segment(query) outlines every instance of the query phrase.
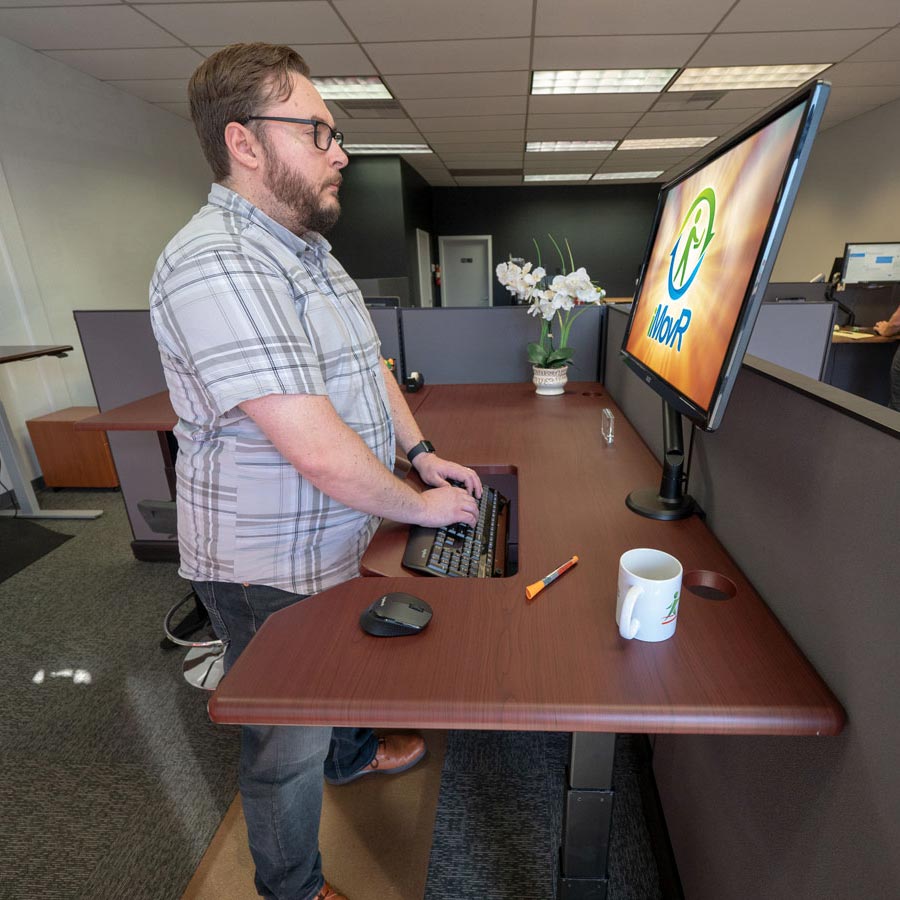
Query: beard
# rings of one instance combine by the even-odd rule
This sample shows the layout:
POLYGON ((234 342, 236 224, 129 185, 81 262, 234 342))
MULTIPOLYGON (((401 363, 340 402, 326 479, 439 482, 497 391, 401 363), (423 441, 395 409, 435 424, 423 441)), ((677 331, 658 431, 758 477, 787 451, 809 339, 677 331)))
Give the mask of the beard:
POLYGON ((263 141, 269 165, 265 177, 265 186, 281 206, 280 214, 287 220, 281 223, 299 236, 309 231, 325 233, 335 225, 340 215, 340 205, 336 197, 330 194, 323 198, 323 190, 328 184, 341 183, 341 174, 335 173, 325 184, 315 185, 298 172, 290 170, 267 143, 263 141))

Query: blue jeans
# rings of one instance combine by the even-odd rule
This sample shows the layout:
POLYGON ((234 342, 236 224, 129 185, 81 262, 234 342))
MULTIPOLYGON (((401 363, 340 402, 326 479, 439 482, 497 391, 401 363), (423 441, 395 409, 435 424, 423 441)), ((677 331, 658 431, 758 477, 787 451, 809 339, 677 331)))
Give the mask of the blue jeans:
MULTIPOLYGON (((242 737, 239 784, 251 852, 256 867, 255 884, 260 896, 282 900, 313 900, 323 885, 318 839, 323 789, 323 773, 338 781, 368 765, 375 756, 378 741, 370 729, 293 726, 242 726, 242 737)), ((193 586, 209 614, 216 635, 227 644, 224 663, 226 673, 268 616, 306 597, 270 587, 219 582, 193 582, 193 586)))

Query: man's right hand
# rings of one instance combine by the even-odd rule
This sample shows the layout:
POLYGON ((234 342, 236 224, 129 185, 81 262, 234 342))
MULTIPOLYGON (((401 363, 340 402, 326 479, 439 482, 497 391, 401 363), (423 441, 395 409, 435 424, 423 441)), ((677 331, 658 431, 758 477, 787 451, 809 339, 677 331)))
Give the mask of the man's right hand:
POLYGON ((473 526, 477 524, 478 510, 478 503, 465 489, 449 486, 425 490, 420 496, 423 503, 423 512, 421 518, 417 518, 416 524, 433 527, 439 527, 459 522, 473 526))

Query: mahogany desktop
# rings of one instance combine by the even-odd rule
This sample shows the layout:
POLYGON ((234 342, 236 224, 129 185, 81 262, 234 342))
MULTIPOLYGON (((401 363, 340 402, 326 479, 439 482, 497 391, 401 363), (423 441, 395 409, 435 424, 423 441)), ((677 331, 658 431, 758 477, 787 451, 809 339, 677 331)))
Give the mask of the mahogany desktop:
POLYGON ((398 566, 404 526, 384 525, 363 560, 364 571, 389 577, 360 577, 277 613, 266 622, 209 701, 210 718, 221 723, 312 724, 385 727, 571 731, 574 735, 558 897, 604 897, 612 734, 616 732, 824 735, 840 733, 846 717, 840 704, 699 517, 665 524, 640 517, 626 509, 624 498, 633 488, 658 483, 660 466, 598 383, 570 383, 562 397, 538 397, 529 383, 430 387, 416 409, 417 422, 442 455, 476 467, 485 479, 493 472, 517 476, 518 574, 505 579, 410 579, 398 566), (615 624, 617 566, 620 553, 635 547, 656 547, 677 556, 686 571, 704 570, 734 582, 734 596, 726 600, 705 599, 684 590, 675 637, 659 645, 623 640, 615 624), (426 632, 409 638, 378 639, 360 631, 358 614, 379 595, 396 589, 412 592, 432 605, 434 617, 426 632), (531 603, 525 600, 525 587, 577 553, 580 564, 531 603), (616 414, 615 443, 606 447, 599 433, 603 406, 616 414), (604 844, 592 856, 590 844, 604 844))

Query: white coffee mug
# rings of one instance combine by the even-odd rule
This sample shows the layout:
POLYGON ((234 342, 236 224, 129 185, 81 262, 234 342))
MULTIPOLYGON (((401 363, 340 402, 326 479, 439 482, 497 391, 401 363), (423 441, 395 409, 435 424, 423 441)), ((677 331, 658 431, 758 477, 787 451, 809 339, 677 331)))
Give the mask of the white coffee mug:
POLYGON ((616 620, 622 638, 658 642, 669 638, 675 633, 683 572, 680 562, 669 554, 659 550, 642 548, 628 551, 620 557, 618 579, 616 620))

